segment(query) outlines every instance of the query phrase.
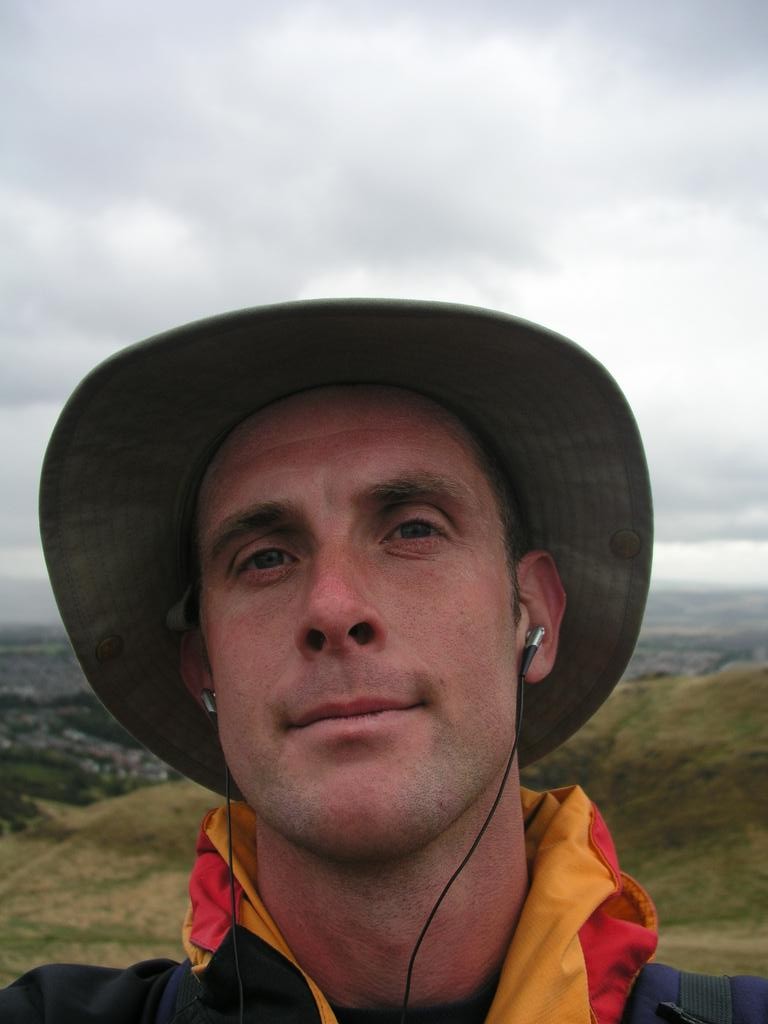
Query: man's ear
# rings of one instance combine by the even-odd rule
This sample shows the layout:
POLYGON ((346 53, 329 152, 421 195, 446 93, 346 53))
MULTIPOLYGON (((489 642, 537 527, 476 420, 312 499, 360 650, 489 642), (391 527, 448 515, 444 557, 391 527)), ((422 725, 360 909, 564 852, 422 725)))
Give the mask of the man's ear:
POLYGON ((212 678, 208 658, 201 631, 197 629, 182 633, 180 651, 180 672, 185 685, 196 701, 200 702, 202 689, 213 689, 212 678))
POLYGON ((553 558, 547 551, 529 551, 518 563, 518 580, 521 616, 520 625, 519 654, 524 646, 526 632, 536 626, 543 626, 545 630, 544 639, 526 674, 526 682, 538 682, 544 679, 553 668, 557 654, 560 624, 565 610, 566 596, 553 558))

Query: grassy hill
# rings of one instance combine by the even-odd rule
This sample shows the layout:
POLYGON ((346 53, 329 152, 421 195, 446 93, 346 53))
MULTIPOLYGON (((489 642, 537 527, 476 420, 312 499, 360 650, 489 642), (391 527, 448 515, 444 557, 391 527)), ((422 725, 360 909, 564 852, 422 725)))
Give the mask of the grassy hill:
MULTIPOLYGON (((695 678, 662 678, 622 684, 596 717, 565 747, 525 772, 524 784, 538 788, 581 782, 602 810, 616 839, 622 866, 645 884, 656 900, 662 922, 661 958, 690 969, 768 974, 768 721, 764 712, 768 690, 768 669, 754 668, 695 678)), ((3 927, 0 931, 0 984, 38 962, 64 960, 120 965, 154 955, 179 956, 179 933, 197 821, 218 798, 188 782, 176 782, 140 790, 86 807, 45 804, 48 817, 26 830, 0 838, 0 904, 3 908, 3 927)))
POLYGON ((44 804, 48 818, 33 827, 0 838, 0 900, 4 925, 0 931, 0 984, 6 983, 34 965, 47 961, 85 962, 119 966, 152 956, 180 957, 180 926, 186 903, 186 885, 196 837, 196 827, 205 811, 218 802, 215 795, 187 781, 150 787, 84 807, 44 804))
POLYGON ((580 781, 603 812, 614 836, 623 869, 642 881, 656 901, 662 923, 660 957, 693 970, 768 974, 768 715, 768 668, 749 668, 696 678, 659 678, 621 684, 599 712, 568 744, 525 772, 524 783, 538 789, 580 781))

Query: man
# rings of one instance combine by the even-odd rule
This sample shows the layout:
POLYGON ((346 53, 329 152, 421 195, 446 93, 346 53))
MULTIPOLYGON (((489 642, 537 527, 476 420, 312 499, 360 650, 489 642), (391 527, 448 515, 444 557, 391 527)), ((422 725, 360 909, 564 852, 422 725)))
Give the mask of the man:
MULTIPOLYGON (((230 769, 255 817, 259 893, 296 958, 336 1006, 400 1006, 410 950, 451 867, 459 863, 499 787, 515 730, 515 673, 527 631, 540 622, 548 634, 528 680, 542 678, 553 659, 564 597, 550 555, 532 551, 518 560, 514 587, 497 499, 464 428, 433 402, 399 389, 351 385, 317 389, 285 399, 245 420, 225 441, 205 475, 197 506, 197 538, 201 586, 199 628, 182 637, 182 673, 195 698, 215 686, 219 734, 230 769)), ((413 1006, 466 998, 496 973, 528 890, 521 809, 515 786, 506 793, 486 836, 424 942, 411 994, 413 1006)))
POLYGON ((190 884, 191 908, 183 929, 187 963, 149 962, 124 971, 54 966, 30 972, 0 998, 3 1020, 216 1021, 467 1022, 619 1022, 636 978, 655 948, 655 914, 639 885, 621 875, 605 824, 580 790, 520 795, 517 768, 556 747, 593 713, 621 675, 637 636, 649 580, 652 507, 641 444, 629 409, 611 377, 580 348, 536 326, 488 311, 434 303, 327 301, 260 308, 193 324, 120 353, 85 379, 60 418, 42 472, 41 523, 51 578, 71 640, 94 689, 121 722, 172 766, 217 791, 235 785, 243 800, 213 811, 203 822, 190 884))

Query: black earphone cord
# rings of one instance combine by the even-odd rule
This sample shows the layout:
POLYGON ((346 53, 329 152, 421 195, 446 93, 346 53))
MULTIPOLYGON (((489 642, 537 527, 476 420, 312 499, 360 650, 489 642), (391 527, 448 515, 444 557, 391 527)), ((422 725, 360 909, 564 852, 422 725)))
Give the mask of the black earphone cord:
POLYGON ((400 1024, 406 1024, 407 1011, 415 962, 418 952, 430 926, 448 892, 473 855, 491 822, 503 795, 515 757, 521 733, 523 704, 523 685, 526 677, 521 673, 518 679, 515 735, 513 745, 497 793, 489 811, 470 848, 443 888, 425 922, 415 944, 408 965, 400 1020, 400 1024))

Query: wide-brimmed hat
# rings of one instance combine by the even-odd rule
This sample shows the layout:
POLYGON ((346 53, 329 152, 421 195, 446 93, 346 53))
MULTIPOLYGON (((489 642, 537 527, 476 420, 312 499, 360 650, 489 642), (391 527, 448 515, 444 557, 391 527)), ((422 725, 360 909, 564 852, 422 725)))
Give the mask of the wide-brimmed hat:
POLYGON ((568 597, 557 662, 548 679, 528 689, 519 752, 521 765, 542 757, 578 729, 603 702, 623 672, 637 639, 649 582, 652 547, 652 508, 646 464, 635 420, 618 386, 597 360, 565 338, 523 320, 487 310, 444 303, 358 299, 299 302, 248 309, 196 322, 130 347, 101 364, 79 386, 60 415, 46 455, 41 483, 41 529, 50 577, 65 626, 91 686, 112 714, 141 742, 179 772, 220 792, 225 768, 216 735, 179 675, 179 634, 168 627, 167 617, 188 586, 188 532, 199 482, 211 456, 228 432, 252 412, 289 394, 324 385, 349 382, 391 385, 419 392, 448 407, 493 448, 512 482, 527 528, 530 547, 550 550, 556 560, 568 597))

